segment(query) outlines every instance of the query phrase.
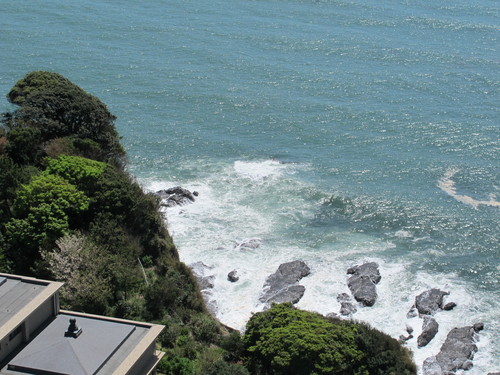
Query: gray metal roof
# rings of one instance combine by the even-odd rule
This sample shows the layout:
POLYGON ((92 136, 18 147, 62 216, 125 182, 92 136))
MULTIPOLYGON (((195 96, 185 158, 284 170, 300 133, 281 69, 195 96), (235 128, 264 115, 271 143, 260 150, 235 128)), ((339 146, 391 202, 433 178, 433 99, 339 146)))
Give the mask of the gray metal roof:
POLYGON ((81 335, 76 338, 70 337, 65 337, 64 333, 67 329, 72 315, 60 314, 33 340, 9 362, 8 369, 12 371, 42 371, 47 374, 58 374, 85 375, 96 374, 120 348, 134 332, 137 327, 131 324, 126 324, 100 319, 76 316, 76 323, 82 330, 81 335))
POLYGON ((28 303, 33 300, 46 288, 48 284, 33 282, 21 279, 1 277, 0 282, 3 281, 0 285, 0 326, 6 323, 9 319, 20 311, 28 303))

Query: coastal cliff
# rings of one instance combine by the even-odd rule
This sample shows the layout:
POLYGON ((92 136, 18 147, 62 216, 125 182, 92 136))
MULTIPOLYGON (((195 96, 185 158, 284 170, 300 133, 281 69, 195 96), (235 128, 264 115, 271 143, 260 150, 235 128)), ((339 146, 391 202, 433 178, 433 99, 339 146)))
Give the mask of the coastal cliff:
MULTIPOLYGON (((385 373, 414 374, 416 370, 409 353, 395 340, 367 326, 325 317, 295 309, 289 304, 271 305, 268 311, 254 315, 242 340, 239 333, 222 325, 208 313, 195 278, 189 268, 179 260, 177 251, 160 215, 161 200, 154 194, 147 194, 125 170, 126 155, 114 126, 115 118, 101 101, 58 74, 47 72, 31 72, 18 82, 6 97, 19 108, 3 115, 0 137, 0 269, 4 271, 65 281, 61 294, 61 303, 64 308, 125 318, 160 322, 167 327, 160 338, 161 349, 167 353, 159 366, 160 373, 173 374, 289 374, 292 367, 295 374, 366 374, 385 373), (274 346, 276 342, 297 344, 298 353, 288 353, 289 347, 274 346), (313 331, 320 326, 322 333, 321 340, 311 346, 313 331), (295 340, 297 334, 311 339, 295 340), (345 353, 340 357, 334 355, 338 351, 345 353), (275 313, 283 317, 275 321, 275 313)), ((306 267, 299 277, 292 277, 292 284, 308 273, 306 267)), ((265 297, 269 303, 284 301, 281 295, 275 300, 265 297)), ((294 289, 304 290, 299 284, 286 287, 294 289)), ((283 273, 281 268, 278 276, 270 276, 270 283, 283 273)))

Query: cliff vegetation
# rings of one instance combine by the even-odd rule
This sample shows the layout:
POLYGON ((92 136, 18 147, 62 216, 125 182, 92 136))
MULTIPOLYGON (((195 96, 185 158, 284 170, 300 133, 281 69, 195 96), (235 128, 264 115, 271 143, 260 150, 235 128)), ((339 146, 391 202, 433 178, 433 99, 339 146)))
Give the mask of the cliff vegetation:
POLYGON ((65 281, 60 297, 63 308, 130 319, 160 322, 166 326, 160 338, 161 348, 167 353, 159 366, 159 371, 166 374, 246 375, 253 374, 414 374, 415 370, 408 353, 396 342, 379 332, 360 324, 329 320, 319 315, 298 310, 289 305, 276 305, 266 312, 255 314, 249 322, 244 336, 222 325, 208 314, 194 277, 187 266, 180 262, 176 249, 160 215, 158 197, 144 192, 134 179, 124 170, 126 155, 114 125, 115 118, 101 101, 59 74, 37 71, 28 74, 16 83, 7 95, 8 100, 18 107, 2 116, 0 131, 0 271, 65 281))

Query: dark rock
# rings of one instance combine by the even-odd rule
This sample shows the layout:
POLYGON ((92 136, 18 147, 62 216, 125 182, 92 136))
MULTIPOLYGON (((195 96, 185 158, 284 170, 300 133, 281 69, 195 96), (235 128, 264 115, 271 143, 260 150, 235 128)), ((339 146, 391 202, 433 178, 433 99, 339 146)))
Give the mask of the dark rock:
POLYGON ((401 343, 403 343, 409 340, 414 337, 412 334, 407 335, 409 336, 401 335, 400 334, 398 341, 401 343))
POLYGON ((230 282, 235 282, 239 280, 239 277, 236 270, 232 270, 234 271, 229 272, 227 277, 230 282))
POLYGON ((414 330, 411 326, 407 325, 406 324, 406 329, 407 333, 411 335, 412 334, 414 330))
POLYGON ((472 360, 477 349, 475 342, 476 331, 475 326, 478 325, 478 328, 483 325, 479 323, 474 326, 469 326, 458 328, 454 328, 449 332, 445 341, 441 347, 440 352, 435 356, 427 358, 424 362, 423 367, 423 375, 441 375, 452 374, 459 370, 469 370, 472 366, 472 360))
POLYGON ((195 195, 188 190, 181 187, 175 187, 164 190, 156 191, 156 195, 164 201, 163 205, 167 207, 172 207, 178 205, 183 205, 191 203, 195 201, 195 195))
POLYGON ((493 373, 489 373, 486 375, 500 375, 500 372, 495 372, 493 373))
POLYGON ((346 293, 341 293, 339 294, 338 294, 336 299, 337 299, 338 302, 349 302, 351 301, 351 297, 346 293))
POLYGON ((422 347, 425 346, 434 338, 438 331, 439 326, 437 322, 433 317, 429 316, 424 316, 424 319, 421 333, 418 337, 417 339, 418 347, 422 347))
POLYGON ((328 313, 326 316, 327 318, 334 319, 339 319, 339 318, 338 314, 331 312, 332 313, 328 313))
POLYGON ((344 316, 349 316, 357 312, 357 308, 351 303, 351 297, 346 293, 342 293, 337 295, 337 301, 341 303, 341 305, 340 314, 344 316))
POLYGON ((197 276, 195 275, 197 282, 199 286, 200 290, 208 289, 212 289, 214 286, 214 282, 215 276, 212 275, 208 276, 197 276))
POLYGON ((290 302, 293 304, 297 303, 301 299, 305 292, 305 287, 301 285, 292 285, 283 289, 272 295, 272 297, 265 302, 279 303, 290 302))
POLYGON ((473 326, 473 328, 476 333, 482 331, 484 328, 484 324, 481 322, 477 323, 476 322, 473 326))
POLYGON ((450 294, 449 292, 445 292, 435 288, 425 291, 416 297, 415 301, 415 305, 420 315, 433 315, 437 310, 442 309, 443 303, 443 297, 450 294))
POLYGON ((255 249, 259 248, 262 242, 262 239, 258 238, 248 238, 250 239, 245 239, 235 244, 234 248, 240 250, 248 250, 255 249))
POLYGON ((374 262, 370 262, 359 266, 357 265, 348 269, 347 273, 352 275, 348 280, 348 286, 356 300, 366 306, 371 306, 375 303, 377 296, 376 288, 375 284, 379 282, 381 278, 378 268, 378 264, 374 262))
POLYGON ((267 278, 264 284, 264 291, 262 295, 259 299, 261 302, 269 304, 273 302, 279 303, 284 302, 288 302, 297 303, 303 295, 306 288, 296 283, 304 277, 310 274, 310 268, 302 261, 298 260, 282 264, 281 264, 276 272, 267 278))
POLYGON ((371 281, 375 284, 379 283, 381 279, 381 276, 378 268, 378 264, 374 262, 368 262, 370 263, 365 263, 361 265, 357 265, 352 267, 347 270, 347 274, 358 275, 369 276, 371 281))
POLYGON ((452 310, 453 308, 457 306, 458 305, 454 302, 450 302, 446 303, 443 307, 443 310, 448 311, 452 310))

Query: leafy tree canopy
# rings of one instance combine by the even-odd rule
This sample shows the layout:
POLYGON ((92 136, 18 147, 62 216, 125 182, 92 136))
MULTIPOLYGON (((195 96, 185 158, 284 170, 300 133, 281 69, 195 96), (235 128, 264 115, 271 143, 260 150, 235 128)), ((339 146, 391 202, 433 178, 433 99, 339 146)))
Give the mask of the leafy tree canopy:
POLYGON ((64 77, 56 73, 41 71, 36 71, 28 74, 15 85, 7 95, 10 102, 22 108, 11 114, 7 114, 4 119, 4 123, 10 128, 18 126, 35 126, 40 129, 42 138, 46 140, 68 136, 76 136, 90 139, 98 143, 102 149, 106 151, 105 161, 117 162, 126 155, 119 141, 119 137, 114 126, 115 117, 109 112, 105 104, 64 77))
POLYGON ((253 374, 291 374, 304 375, 308 374, 353 375, 391 375, 416 374, 415 368, 408 354, 395 340, 380 332, 355 323, 329 319, 319 314, 297 309, 288 303, 275 305, 269 310, 253 315, 247 324, 246 331, 243 340, 245 346, 247 367, 253 374), (381 356, 373 361, 372 356, 381 356))
POLYGON ((89 200, 87 196, 63 178, 55 175, 38 175, 33 178, 29 184, 21 186, 17 193, 13 206, 14 217, 5 224, 6 234, 11 247, 15 251, 12 255, 17 270, 25 271, 29 267, 39 258, 39 249, 51 247, 54 241, 66 234, 70 228, 70 217, 88 209, 89 205, 89 200))
POLYGON ((48 159, 48 165, 42 174, 45 175, 56 175, 81 188, 87 188, 86 190, 90 189, 97 180, 104 172, 107 167, 105 163, 77 156, 62 155, 54 159, 48 159))

